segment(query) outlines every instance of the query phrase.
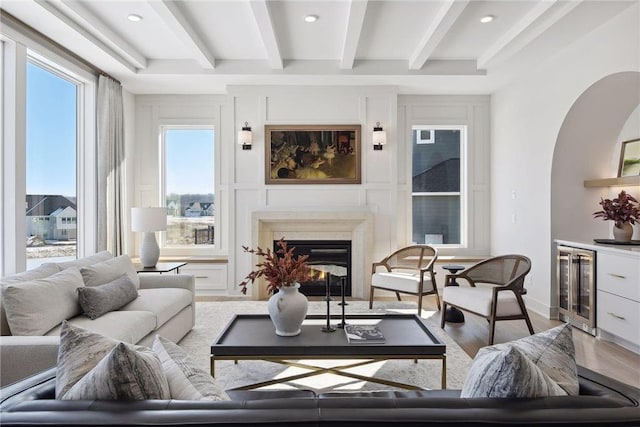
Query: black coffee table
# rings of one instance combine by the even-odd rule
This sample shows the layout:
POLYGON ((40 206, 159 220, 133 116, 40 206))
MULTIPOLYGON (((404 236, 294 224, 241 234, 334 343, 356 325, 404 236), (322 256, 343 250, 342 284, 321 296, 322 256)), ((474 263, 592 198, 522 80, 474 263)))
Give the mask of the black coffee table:
MULTIPOLYGON (((262 382, 237 388, 239 390, 247 390, 321 374, 329 373, 400 388, 419 390, 418 386, 373 377, 369 377, 345 371, 347 369, 383 360, 400 359, 438 359, 442 361, 441 388, 446 389, 446 346, 431 330, 425 320, 414 314, 358 315, 346 316, 347 324, 376 324, 385 337, 385 342, 376 344, 349 344, 343 329, 332 333, 322 332, 321 328, 326 322, 326 317, 322 315, 308 315, 303 324, 301 333, 293 337, 282 337, 275 334, 275 329, 268 315, 236 315, 226 326, 211 346, 211 375, 215 377, 215 360, 262 360, 312 370, 301 374, 262 382), (299 362, 306 359, 342 359, 347 360, 360 359, 359 361, 327 368, 299 362)), ((332 316, 332 321, 339 322, 340 318, 332 316)))

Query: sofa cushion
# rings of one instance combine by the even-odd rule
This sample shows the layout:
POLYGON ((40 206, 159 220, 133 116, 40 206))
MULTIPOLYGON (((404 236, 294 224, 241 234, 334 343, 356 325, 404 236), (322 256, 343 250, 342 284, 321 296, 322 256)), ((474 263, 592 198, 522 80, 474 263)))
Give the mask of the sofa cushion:
POLYGON ((579 395, 579 388, 577 366, 575 359, 575 349, 572 334, 572 326, 568 324, 563 324, 545 331, 507 343, 497 344, 493 347, 501 348, 508 346, 516 347, 522 353, 533 362, 570 395, 579 395))
POLYGON ((85 315, 91 319, 95 319, 108 312, 116 310, 135 299, 138 295, 135 285, 127 275, 123 274, 122 276, 106 284, 97 286, 85 286, 77 289, 79 302, 85 315))
POLYGON ((461 391, 460 398, 529 398, 566 395, 566 392, 530 360, 515 347, 511 346, 501 347, 492 346, 480 349, 473 361, 461 391))
POLYGON ((170 399, 169 387, 160 362, 157 356, 150 348, 137 348, 125 343, 119 343, 92 369, 70 388, 64 395, 64 399, 75 400, 127 400, 170 399))
POLYGON ((164 324, 183 309, 192 303, 192 293, 186 289, 172 288, 157 288, 155 289, 139 289, 137 298, 131 302, 122 307, 119 311, 148 311, 154 313, 156 317, 155 330, 164 324))
MULTIPOLYGON (((0 278, 0 286, 4 287, 6 285, 44 278, 54 274, 60 271, 58 265, 54 263, 45 263, 33 269, 29 270, 2 278, 0 278)), ((7 335, 11 334, 4 307, 0 298, 0 335, 7 335)))
MULTIPOLYGON (((128 343, 136 344, 155 329, 156 317, 153 313, 146 311, 114 311, 105 314, 97 319, 92 320, 85 316, 78 316, 68 320, 68 323, 128 343)), ((46 335, 61 335, 62 324, 58 326, 46 335)))
POLYGON ((10 284, 2 287, 3 302, 9 326, 13 335, 43 335, 58 325, 64 320, 71 318, 82 312, 77 300, 76 289, 85 285, 78 269, 73 268, 56 273, 48 277, 24 282, 10 284))
MULTIPOLYGON (((57 360, 56 383, 56 399, 64 399, 68 391, 103 359, 121 341, 89 330, 64 321, 61 326, 60 341, 57 360)), ((143 346, 135 346, 136 349, 143 349, 143 346)))
POLYGON ((59 270, 63 270, 74 267, 79 268, 90 265, 107 260, 113 258, 113 256, 110 252, 105 250, 89 256, 70 261, 63 262, 57 263, 59 270))
POLYGON ((170 394, 172 399, 187 400, 229 400, 228 396, 217 384, 210 374, 196 365, 191 359, 184 349, 172 342, 156 334, 152 348, 159 358, 165 375, 169 385, 170 394))
POLYGON ((139 279, 135 268, 129 256, 127 255, 123 255, 104 261, 79 268, 86 286, 96 286, 106 284, 118 278, 125 272, 135 285, 136 288, 139 288, 139 279))

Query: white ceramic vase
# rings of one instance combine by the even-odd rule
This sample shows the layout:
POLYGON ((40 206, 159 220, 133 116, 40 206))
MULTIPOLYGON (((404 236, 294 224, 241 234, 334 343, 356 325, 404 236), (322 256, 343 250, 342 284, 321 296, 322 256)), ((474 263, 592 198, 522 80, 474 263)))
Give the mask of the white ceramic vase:
POLYGON ((614 222, 613 230, 614 240, 621 242, 630 242, 633 234, 633 226, 628 222, 624 222, 621 227, 617 227, 614 222))
POLYGON ((268 302, 268 311, 271 319, 274 324, 276 334, 280 336, 294 336, 300 334, 301 330, 301 326, 306 316, 308 308, 308 301, 305 295, 299 292, 299 282, 291 286, 283 286, 279 288, 279 291, 271 296, 268 302))

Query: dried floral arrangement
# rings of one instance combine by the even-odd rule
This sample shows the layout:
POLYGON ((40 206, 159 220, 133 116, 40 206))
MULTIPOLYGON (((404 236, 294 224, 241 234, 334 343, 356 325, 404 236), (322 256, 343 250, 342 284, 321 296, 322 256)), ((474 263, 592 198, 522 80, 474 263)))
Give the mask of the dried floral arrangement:
POLYGON ((615 222, 615 226, 620 228, 624 222, 629 222, 632 226, 635 222, 640 220, 640 210, 638 206, 638 200, 624 191, 623 189, 619 194, 617 198, 611 199, 603 199, 598 203, 602 206, 602 210, 592 214, 596 218, 601 218, 604 220, 611 220, 615 222))
POLYGON ((267 282, 267 289, 270 294, 276 290, 283 286, 293 286, 297 283, 302 283, 310 280, 309 267, 307 263, 308 255, 298 256, 294 258, 294 253, 295 247, 288 248, 287 244, 283 237, 275 244, 279 247, 275 252, 267 248, 266 251, 259 247, 256 249, 251 249, 247 246, 243 246, 244 251, 263 257, 265 259, 256 265, 257 269, 250 272, 240 284, 244 295, 247 291, 247 286, 249 282, 254 283, 259 277, 264 277, 267 282))

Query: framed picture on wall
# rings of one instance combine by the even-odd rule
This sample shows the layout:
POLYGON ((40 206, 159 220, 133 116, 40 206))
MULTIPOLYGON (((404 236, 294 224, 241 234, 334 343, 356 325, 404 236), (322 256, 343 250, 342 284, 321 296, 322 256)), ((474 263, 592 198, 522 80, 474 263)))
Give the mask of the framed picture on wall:
POLYGON ((619 177, 632 176, 636 176, 640 175, 640 138, 622 142, 618 175, 619 177))
POLYGON ((265 125, 265 184, 361 184, 361 125, 265 125))

